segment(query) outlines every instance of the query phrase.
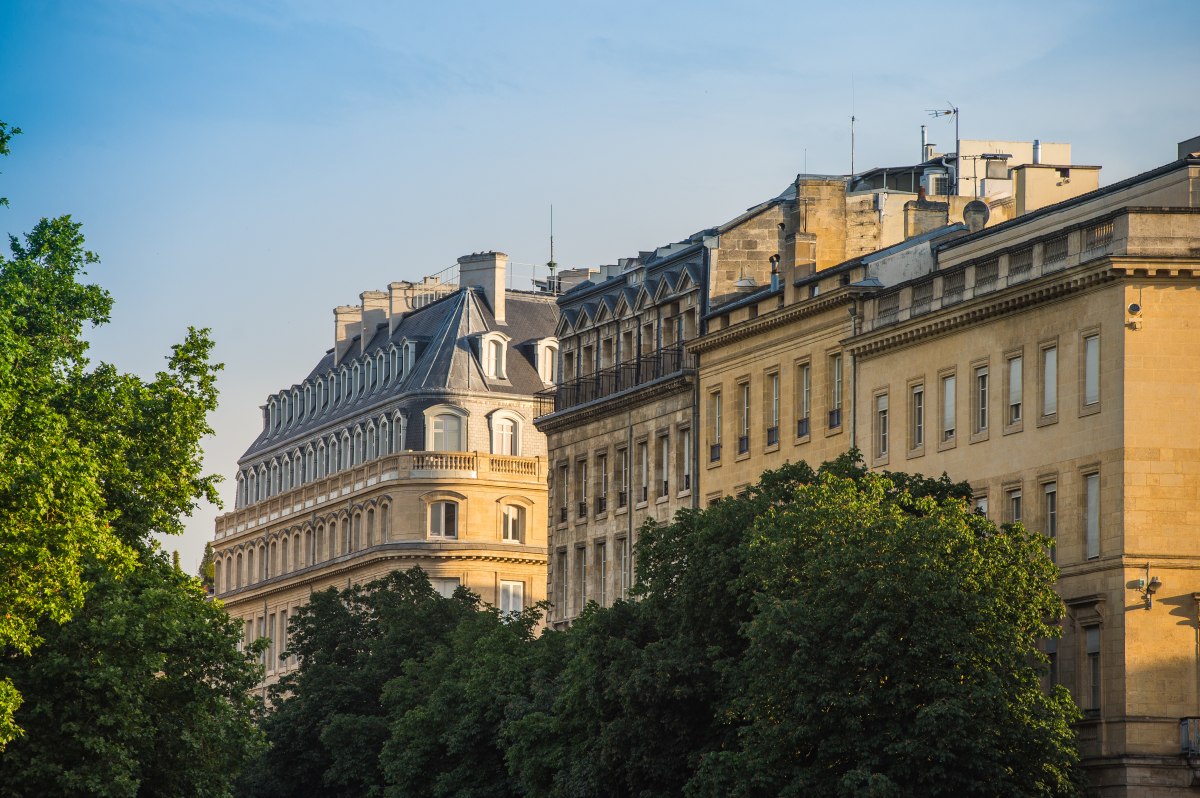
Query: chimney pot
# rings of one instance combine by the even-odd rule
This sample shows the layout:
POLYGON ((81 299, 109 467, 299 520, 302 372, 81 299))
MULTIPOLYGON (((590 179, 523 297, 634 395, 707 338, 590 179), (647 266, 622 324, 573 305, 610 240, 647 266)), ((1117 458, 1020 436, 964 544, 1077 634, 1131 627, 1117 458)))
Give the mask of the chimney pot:
POLYGON ((459 258, 459 286, 465 288, 480 286, 498 324, 505 324, 505 295, 507 255, 501 252, 490 251, 483 253, 477 253, 459 258))

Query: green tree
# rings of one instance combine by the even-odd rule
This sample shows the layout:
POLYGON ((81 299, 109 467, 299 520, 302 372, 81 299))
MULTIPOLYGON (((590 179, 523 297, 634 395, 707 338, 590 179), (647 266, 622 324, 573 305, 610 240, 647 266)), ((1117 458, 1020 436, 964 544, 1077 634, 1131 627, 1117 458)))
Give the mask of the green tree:
POLYGON ((207 588, 209 593, 211 594, 215 584, 215 564, 214 553, 210 542, 206 542, 202 559, 198 571, 198 575, 202 584, 207 588))
POLYGON ((749 647, 729 672, 732 717, 739 726, 740 743, 731 750, 708 753, 688 791, 690 795, 807 796, 1068 795, 1078 790, 1077 752, 1070 724, 1079 714, 1064 688, 1042 691, 1037 641, 1057 634, 1045 621, 1061 616, 1062 603, 1051 588, 1058 572, 1047 556, 1044 539, 1018 525, 999 530, 957 498, 941 502, 899 493, 888 478, 867 473, 852 481, 829 474, 758 515, 747 534, 741 594, 752 597, 752 619, 741 629, 749 647))
POLYGON ((338 591, 333 588, 315 593, 289 622, 289 645, 281 656, 297 656, 298 668, 270 688, 270 708, 260 725, 270 746, 244 775, 238 793, 249 796, 361 796, 382 794, 385 782, 380 755, 392 732, 382 694, 390 680, 404 675, 406 667, 432 656, 464 618, 476 614, 479 600, 462 588, 449 601, 439 596, 420 567, 405 571, 396 571, 379 580, 338 591))
MULTIPOLYGON (((6 156, 10 154, 9 142, 13 137, 22 133, 21 129, 15 127, 11 128, 0 119, 0 155, 6 156)), ((0 206, 9 206, 8 198, 0 197, 0 206)))

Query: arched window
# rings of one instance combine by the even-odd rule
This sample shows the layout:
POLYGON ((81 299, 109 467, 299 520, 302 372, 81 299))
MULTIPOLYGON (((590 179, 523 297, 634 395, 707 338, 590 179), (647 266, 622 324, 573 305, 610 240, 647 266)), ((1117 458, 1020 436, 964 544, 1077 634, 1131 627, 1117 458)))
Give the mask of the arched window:
POLYGON ((304 562, 306 566, 311 566, 315 564, 314 536, 312 530, 310 529, 305 531, 304 536, 305 537, 304 562))
POLYGON ((356 429, 354 435, 354 449, 352 453, 351 465, 357 465, 362 463, 366 459, 363 457, 364 441, 364 437, 361 429, 356 429))
POLYGON ((278 555, 278 546, 276 542, 272 542, 269 549, 270 553, 269 557, 264 563, 264 580, 278 573, 279 566, 278 555))
POLYGON ((457 538, 458 503, 451 501, 440 501, 429 504, 429 535, 433 537, 457 538))
POLYGON ((336 438, 331 438, 327 451, 326 466, 326 475, 338 472, 338 451, 337 453, 338 444, 336 438))
POLYGON ((387 542, 390 538, 389 515, 389 504, 383 504, 380 509, 380 543, 387 542))
POLYGON ((233 574, 233 560, 232 556, 225 559, 225 578, 224 580, 225 592, 229 592, 233 587, 231 578, 233 574))
POLYGON ((240 509, 246 505, 246 481, 244 473, 239 472, 236 495, 235 509, 240 509))
POLYGON ((307 560, 306 555, 301 547, 302 539, 301 533, 297 531, 294 536, 292 542, 292 571, 299 570, 307 565, 307 560))
POLYGON ((253 503, 257 501, 257 493, 256 476, 254 472, 250 472, 247 479, 248 487, 248 499, 247 503, 253 503))
POLYGON ((240 589, 243 585, 244 574, 243 569, 243 555, 239 552, 236 557, 236 587, 240 589))
POLYGON ((380 352, 376 356, 374 373, 375 381, 375 389, 379 389, 387 379, 384 353, 380 352))
POLYGON ((271 465, 271 477, 268 491, 268 495, 276 495, 280 491, 281 485, 281 475, 278 463, 274 461, 271 465))
POLYGON ((392 445, 392 451, 395 452, 405 451, 406 445, 407 417, 397 412, 393 416, 391 425, 392 445))
POLYGON ((351 458, 353 453, 350 436, 348 432, 344 432, 342 438, 341 444, 339 447, 339 470, 348 469, 352 464, 351 458))
POLYGON ((367 548, 373 547, 376 543, 375 536, 375 513, 374 509, 369 509, 367 512, 367 548))
POLYGON ((377 429, 372 422, 368 427, 367 434, 367 446, 366 459, 369 460, 375 459, 379 454, 377 442, 378 438, 377 429))
POLYGON ((391 428, 386 418, 380 421, 379 434, 379 445, 381 454, 394 454, 390 432, 391 428))
POLYGON ((219 559, 215 560, 214 575, 214 592, 219 595, 222 592, 223 562, 219 559))
POLYGON ((462 451, 461 442, 461 419, 457 415, 447 414, 442 414, 434 417, 433 424, 433 451, 462 451))
POLYGON ((509 410, 497 410, 489 415, 489 423, 491 430, 491 450, 493 454, 512 456, 521 454, 521 416, 509 410))
POLYGON ((264 580, 270 577, 270 561, 268 558, 268 550, 265 544, 260 547, 259 554, 259 561, 261 565, 261 574, 260 578, 264 580))
POLYGON ((315 543, 314 562, 322 562, 326 559, 325 554, 325 529, 323 525, 317 527, 315 539, 315 543))
POLYGON ((253 548, 247 549, 246 560, 247 584, 252 584, 257 582, 257 574, 254 567, 255 561, 255 549, 253 548))
POLYGON ((514 542, 519 543, 523 541, 525 524, 525 508, 518 505, 505 505, 502 509, 502 540, 506 542, 514 542))
POLYGON ((557 379, 557 369, 558 347, 546 347, 544 350, 544 356, 540 364, 540 374, 544 383, 555 383, 557 379))
POLYGON ((281 539, 280 550, 279 574, 286 574, 289 570, 289 539, 285 537, 281 539))

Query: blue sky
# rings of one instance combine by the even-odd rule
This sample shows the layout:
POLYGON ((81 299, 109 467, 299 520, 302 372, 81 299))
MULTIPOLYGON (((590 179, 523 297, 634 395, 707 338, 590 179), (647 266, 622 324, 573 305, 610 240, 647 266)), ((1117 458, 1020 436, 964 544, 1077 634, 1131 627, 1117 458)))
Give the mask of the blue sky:
MULTIPOLYGON (((1200 51, 1193 38, 1195 2, 1089 3, 632 3, 134 2, 5 2, 0 4, 0 119, 25 129, 0 165, 1 232, 21 233, 43 216, 72 213, 103 261, 90 272, 117 300, 112 323, 92 334, 94 356, 148 377, 189 325, 212 327, 225 369, 205 465, 227 476, 261 424, 258 406, 268 393, 300 380, 332 342, 332 306, 356 302, 361 291, 439 271, 470 251, 496 248, 525 263, 547 260, 548 206, 555 204, 556 260, 566 266, 593 266, 682 238, 777 193, 799 172, 849 171, 849 115, 857 114, 857 167, 913 162, 919 148, 919 125, 929 124, 931 140, 950 150, 953 128, 924 114, 953 100, 961 109, 962 138, 1071 141, 1075 163, 1102 165, 1105 184, 1174 159, 1176 141, 1200 134, 1200 51)), ((203 507, 182 540, 168 542, 191 568, 210 535, 215 508, 203 507)))

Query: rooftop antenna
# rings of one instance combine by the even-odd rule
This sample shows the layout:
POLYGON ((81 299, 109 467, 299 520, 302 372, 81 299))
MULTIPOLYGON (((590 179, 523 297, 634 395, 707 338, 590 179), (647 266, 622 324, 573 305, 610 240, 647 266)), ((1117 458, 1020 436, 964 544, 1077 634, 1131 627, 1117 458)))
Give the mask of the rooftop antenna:
POLYGON ((548 285, 552 292, 557 293, 557 286, 554 277, 554 273, 557 265, 554 259, 553 250, 554 246, 553 225, 553 206, 551 203, 550 210, 550 259, 547 264, 550 274, 548 285))
POLYGON ((855 94, 854 79, 852 75, 852 105, 851 128, 851 169, 849 190, 853 190, 855 171, 855 123, 856 119, 855 112, 855 94))
POLYGON ((959 109, 952 103, 948 102, 949 109, 926 109, 930 116, 935 117, 948 116, 953 115, 954 119, 956 136, 955 161, 955 177, 953 194, 958 195, 958 187, 959 175, 961 171, 959 167, 961 162, 961 142, 959 136, 959 109))

